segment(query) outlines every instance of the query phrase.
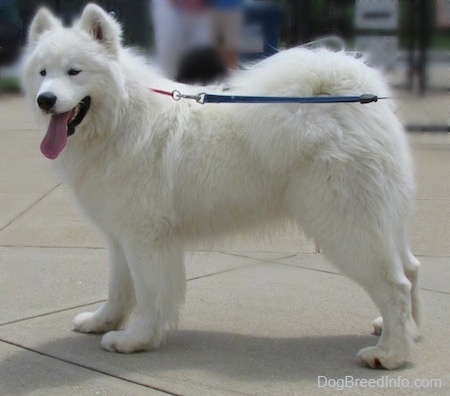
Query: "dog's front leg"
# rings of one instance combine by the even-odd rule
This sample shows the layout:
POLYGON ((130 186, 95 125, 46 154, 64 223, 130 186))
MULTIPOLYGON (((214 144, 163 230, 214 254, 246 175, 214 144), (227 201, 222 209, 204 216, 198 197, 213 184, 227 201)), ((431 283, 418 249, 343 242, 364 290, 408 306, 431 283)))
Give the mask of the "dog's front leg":
POLYGON ((186 281, 183 257, 183 248, 181 243, 173 239, 152 243, 147 239, 135 237, 134 239, 125 244, 125 253, 133 282, 135 292, 137 311, 135 320, 123 331, 111 331, 103 336, 102 345, 107 350, 125 353, 130 353, 158 347, 168 329, 176 327, 180 308, 184 300, 186 288, 186 281))
POLYGON ((126 258, 122 248, 113 238, 108 238, 109 274, 108 298, 104 305, 94 312, 85 312, 81 313, 74 318, 74 324, 75 330, 85 333, 103 333, 108 331, 117 329, 127 318, 131 312, 134 304, 134 297, 133 286, 126 258))

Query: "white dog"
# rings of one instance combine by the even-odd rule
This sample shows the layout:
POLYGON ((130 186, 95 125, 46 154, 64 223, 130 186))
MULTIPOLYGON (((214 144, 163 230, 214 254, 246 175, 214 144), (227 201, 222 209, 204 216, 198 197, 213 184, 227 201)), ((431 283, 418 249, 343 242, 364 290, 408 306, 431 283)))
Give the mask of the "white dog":
MULTIPOLYGON (((411 158, 405 134, 388 101, 369 104, 258 105, 220 104, 202 105, 185 101, 175 102, 169 97, 152 92, 149 88, 198 92, 198 88, 178 85, 161 77, 129 50, 122 47, 120 25, 98 6, 88 5, 73 28, 65 28, 45 8, 37 14, 30 29, 25 81, 28 97, 41 116, 50 121, 41 149, 44 155, 54 160, 84 211, 107 237, 110 260, 110 278, 108 300, 98 311, 78 315, 73 322, 79 332, 105 332, 101 345, 108 350, 127 353, 158 347, 167 330, 176 326, 186 287, 183 254, 185 243, 243 230, 251 225, 262 227, 277 219, 294 219, 308 235, 316 240, 327 257, 343 272, 365 288, 381 312, 385 324, 378 344, 361 350, 358 356, 370 367, 398 368, 408 358, 412 342, 416 336, 419 311, 417 269, 419 264, 410 251, 407 230, 412 210, 414 182, 411 158), (123 330, 121 326, 135 306, 137 317, 123 330)), ((230 81, 231 93, 287 96, 389 94, 385 83, 378 73, 350 55, 322 50, 295 49, 282 52, 238 75, 230 81)))

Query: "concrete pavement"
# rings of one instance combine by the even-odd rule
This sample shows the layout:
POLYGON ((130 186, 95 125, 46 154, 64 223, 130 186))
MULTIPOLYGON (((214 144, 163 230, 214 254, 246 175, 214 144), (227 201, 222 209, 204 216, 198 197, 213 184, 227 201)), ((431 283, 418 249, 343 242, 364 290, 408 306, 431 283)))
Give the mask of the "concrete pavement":
POLYGON ((340 274, 319 255, 313 254, 314 245, 296 230, 278 229, 270 242, 241 237, 218 243, 214 251, 191 251, 187 255, 188 294, 178 332, 170 335, 165 345, 158 351, 131 355, 112 354, 100 349, 100 336, 72 333, 71 320, 77 313, 93 309, 106 298, 106 253, 102 238, 78 212, 64 186, 59 185, 49 169, 49 162, 40 154, 39 147, 43 132, 39 132, 21 97, 2 97, 0 101, 0 395, 151 395, 155 394, 218 395, 320 395, 340 392, 332 381, 325 387, 325 379, 374 379, 379 388, 348 387, 339 393, 351 395, 369 394, 378 395, 411 394, 450 395, 450 336, 450 136, 412 136, 419 188, 416 217, 412 230, 413 250, 423 263, 421 281, 424 310, 423 339, 417 343, 413 364, 394 372, 369 370, 358 364, 354 354, 362 347, 375 344, 378 340, 371 333, 370 321, 377 316, 377 311, 363 290, 340 274))

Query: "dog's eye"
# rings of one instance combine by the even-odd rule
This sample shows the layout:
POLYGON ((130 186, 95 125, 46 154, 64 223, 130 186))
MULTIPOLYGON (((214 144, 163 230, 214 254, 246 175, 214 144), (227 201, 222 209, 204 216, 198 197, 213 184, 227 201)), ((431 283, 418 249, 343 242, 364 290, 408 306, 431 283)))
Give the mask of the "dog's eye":
POLYGON ((44 69, 40 71, 40 75, 42 76, 46 76, 46 74, 47 74, 45 69, 44 69))
POLYGON ((74 69, 70 69, 68 72, 69 77, 70 76, 74 76, 79 74, 80 72, 81 74, 81 70, 74 69))

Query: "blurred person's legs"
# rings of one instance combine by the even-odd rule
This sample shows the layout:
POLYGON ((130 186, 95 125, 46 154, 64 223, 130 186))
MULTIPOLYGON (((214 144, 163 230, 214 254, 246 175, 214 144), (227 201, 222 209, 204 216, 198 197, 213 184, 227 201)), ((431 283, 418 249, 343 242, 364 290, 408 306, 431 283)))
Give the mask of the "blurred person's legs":
POLYGON ((183 19, 180 11, 173 0, 152 0, 151 5, 152 17, 155 35, 156 52, 159 66, 164 74, 170 78, 174 78, 177 68, 178 63, 182 53, 184 45, 183 40, 183 19))
POLYGON ((224 61, 228 68, 235 70, 239 68, 239 56, 241 45, 241 38, 244 19, 243 10, 240 8, 234 8, 232 9, 215 9, 213 15, 213 20, 217 42, 221 43, 221 53, 224 61))
POLYGON ((184 50, 186 52, 192 50, 192 49, 203 48, 214 46, 214 36, 212 27, 211 14, 209 9, 205 8, 200 10, 190 11, 183 11, 183 36, 185 45, 184 50))
POLYGON ((186 0, 182 9, 182 17, 183 21, 182 25, 184 46, 176 77, 176 81, 192 84, 206 85, 215 81, 226 74, 226 70, 221 64, 221 60, 218 54, 216 53, 213 28, 210 9, 206 0, 186 0), (190 8, 188 4, 196 6, 190 8))

